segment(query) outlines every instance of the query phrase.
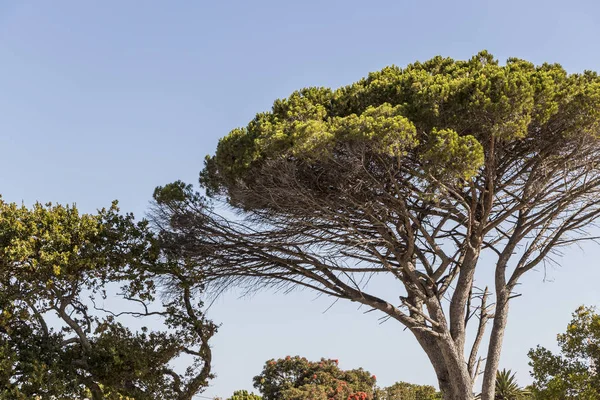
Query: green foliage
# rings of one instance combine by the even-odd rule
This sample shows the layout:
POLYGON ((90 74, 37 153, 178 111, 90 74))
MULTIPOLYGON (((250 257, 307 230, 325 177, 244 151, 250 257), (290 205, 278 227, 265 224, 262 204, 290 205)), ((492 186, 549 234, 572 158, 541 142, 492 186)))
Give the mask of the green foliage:
MULTIPOLYGON (((95 214, 80 214, 74 206, 36 204, 31 208, 0 201, 0 399, 65 398, 122 399, 127 397, 139 400, 151 399, 188 400, 206 386, 210 373, 210 355, 206 342, 215 331, 215 325, 203 319, 198 305, 189 302, 189 292, 202 288, 198 281, 177 279, 185 276, 176 270, 175 255, 163 256, 146 221, 136 222, 132 215, 120 215, 116 204, 95 214), (125 314, 140 317, 151 315, 159 316, 171 331, 150 331, 146 328, 134 332, 121 323, 118 317, 125 314), (183 353, 193 354, 192 366, 184 374, 170 370, 169 363, 183 353), (151 304, 159 291, 158 281, 169 283, 173 299, 154 309, 151 304), (110 289, 121 291, 118 313, 102 307, 110 289)), ((118 301, 118 296, 111 296, 111 301, 118 301)))
POLYGON ((600 363, 600 316, 594 308, 580 307, 575 312, 566 332, 557 336, 560 353, 555 354, 541 346, 531 350, 529 354, 534 382, 532 386, 532 391, 536 399, 578 399, 591 400, 600 399, 600 376, 597 372, 597 367, 600 363))
POLYGON ((429 137, 422 157, 425 170, 435 176, 440 177, 452 178, 453 174, 457 173, 461 176, 466 179, 475 174, 483 162, 483 152, 480 144, 472 136, 462 137, 452 130, 436 130, 434 129, 429 137), (477 152, 472 150, 477 148, 477 152))
MULTIPOLYGON (((294 289, 304 287, 326 295, 361 303, 401 323, 414 333, 436 370, 440 388, 448 398, 471 398, 471 377, 478 373, 479 352, 500 355, 510 295, 523 277, 559 248, 592 237, 585 230, 600 217, 600 167, 600 77, 594 72, 568 75, 559 64, 534 65, 524 60, 510 59, 503 66, 485 51, 465 61, 439 57, 402 68, 391 66, 341 89, 305 88, 275 103, 270 111, 257 114, 252 121, 221 139, 213 156, 208 156, 199 180, 207 200, 180 181, 156 190, 156 215, 163 221, 161 234, 186 250, 198 272, 220 290, 236 285, 251 292, 270 287, 294 289), (489 339, 467 340, 469 314, 481 262, 486 253, 495 254, 496 325, 489 339), (367 282, 376 274, 399 282, 407 296, 388 298, 367 282), (225 202, 236 212, 233 217, 220 213, 225 202), (471 351, 464 346, 471 341, 471 351)), ((482 388, 485 397, 493 396, 499 357, 486 357, 482 388)), ((326 397, 327 387, 312 386, 312 397, 326 397)), ((485 306, 480 307, 482 319, 490 317, 485 306)))
MULTIPOLYGON (((515 377, 515 373, 509 370, 504 369, 497 372, 495 383, 495 400, 528 400, 534 398, 530 389, 530 387, 525 388, 521 388, 518 384, 515 377)), ((481 393, 476 396, 477 400, 481 399, 481 393)))
POLYGON ((441 394, 433 386, 412 384, 405 382, 398 382, 390 386, 376 391, 376 400, 442 400, 441 394))
POLYGON ((496 387, 495 400, 517 400, 526 399, 529 394, 527 390, 523 389, 518 385, 514 374, 509 370, 505 369, 501 371, 498 371, 496 379, 496 387))
MULTIPOLYGON (((388 163, 401 162, 435 176, 440 174, 445 180, 468 179, 476 174, 484 161, 484 156, 493 142, 507 144, 533 137, 545 127, 560 122, 565 128, 561 134, 564 138, 571 133, 596 132, 600 121, 600 78, 594 73, 568 75, 559 64, 535 66, 527 61, 513 58, 501 65, 488 53, 484 51, 466 61, 458 61, 448 58, 436 57, 423 63, 417 62, 404 68, 388 67, 353 84, 336 90, 311 87, 294 92, 289 98, 275 101, 271 111, 258 114, 246 127, 236 129, 220 141, 215 156, 207 158, 202 180, 210 192, 227 192, 240 183, 251 184, 267 162, 285 159, 316 166, 333 162, 344 164, 347 147, 361 147, 367 156, 390 159, 388 163)), ((550 136, 539 140, 558 140, 550 136)))
POLYGON ((284 359, 268 360, 261 374, 254 378, 254 386, 262 393, 264 400, 369 400, 373 399, 374 386, 377 378, 368 372, 361 369, 356 369, 347 371, 341 370, 338 366, 338 360, 322 359, 318 362, 310 362, 305 358, 288 356, 284 359))
POLYGON ((249 392, 245 390, 240 390, 242 391, 235 391, 232 396, 227 400, 262 400, 262 397, 253 393, 249 393, 249 392))

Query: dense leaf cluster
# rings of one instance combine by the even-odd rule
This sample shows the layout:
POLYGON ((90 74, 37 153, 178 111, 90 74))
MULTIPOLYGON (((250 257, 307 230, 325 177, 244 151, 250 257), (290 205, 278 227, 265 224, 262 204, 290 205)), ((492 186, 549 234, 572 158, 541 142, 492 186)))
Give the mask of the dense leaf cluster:
POLYGON ((264 400, 372 400, 376 381, 376 377, 363 369, 343 370, 338 367, 338 360, 328 359, 322 359, 318 362, 312 362, 298 356, 293 357, 289 356, 282 359, 267 361, 261 374, 254 378, 254 386, 261 392, 264 400))
POLYGON ((262 400, 262 397, 253 393, 249 393, 248 391, 244 390, 238 390, 240 391, 235 391, 232 396, 226 400, 262 400))
POLYGON ((530 364, 534 381, 532 391, 536 399, 578 399, 591 400, 600 399, 600 375, 597 370, 600 365, 600 316, 595 309, 587 307, 580 307, 575 312, 566 332, 557 336, 558 345, 560 350, 559 354, 554 354, 546 348, 539 346, 529 352, 530 364))
POLYGON ((376 393, 376 400, 441 400, 441 394, 434 387, 427 385, 420 385, 403 382, 398 382, 390 386, 382 389, 378 389, 376 393))
POLYGON ((506 144, 533 137, 540 141, 557 140, 556 133, 563 139, 582 132, 597 132, 600 106, 600 78, 594 73, 568 75, 561 66, 554 64, 535 65, 514 57, 501 66, 488 52, 482 52, 465 62, 438 56, 424 63, 417 62, 404 68, 388 67, 353 84, 335 90, 313 87, 294 92, 289 98, 275 101, 271 111, 258 114, 246 127, 236 129, 220 141, 215 155, 207 159, 202 181, 214 192, 227 192, 239 184, 251 185, 266 163, 283 159, 292 160, 299 165, 317 167, 345 163, 344 155, 350 147, 365 146, 369 157, 393 157, 401 165, 430 172, 448 178, 468 178, 474 175, 482 164, 492 137, 506 144))
POLYGON ((167 258, 158 248, 157 242, 146 221, 136 222, 132 215, 119 214, 116 204, 95 214, 80 214, 74 206, 36 204, 30 208, 0 201, 0 399, 66 398, 121 399, 129 397, 139 400, 150 399, 189 400, 205 386, 210 375, 210 353, 207 342, 216 327, 202 317, 198 305, 190 302, 191 291, 200 289, 198 281, 185 278, 173 257, 167 258), (120 322, 120 315, 161 317, 164 329, 132 331, 120 322), (170 363, 181 354, 192 355, 189 371, 177 372, 172 370, 170 363), (154 310, 152 306, 162 285, 169 285, 171 297, 154 310), (110 290, 119 291, 120 295, 108 297, 110 290))

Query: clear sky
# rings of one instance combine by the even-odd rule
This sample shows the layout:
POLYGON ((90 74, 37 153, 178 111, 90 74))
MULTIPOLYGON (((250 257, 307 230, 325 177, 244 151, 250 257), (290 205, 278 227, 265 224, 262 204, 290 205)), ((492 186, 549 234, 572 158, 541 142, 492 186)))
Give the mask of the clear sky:
MULTIPOLYGON (((154 187, 177 179, 195 182, 205 155, 213 151, 218 138, 270 107, 272 101, 304 86, 341 86, 390 64, 401 65, 439 55, 465 59, 486 48, 503 61, 512 55, 536 62, 558 62, 571 72, 600 69, 600 4, 596 0, 410 1, 149 1, 58 1, 2 0, 0 6, 0 192, 8 201, 77 203, 84 211, 93 211, 119 198, 122 209, 144 215, 154 187)), ((398 380, 435 384, 435 376, 414 339, 397 324, 389 322, 379 326, 375 313, 364 314, 353 305, 339 303, 324 314, 331 302, 307 291, 289 295, 266 293, 243 299, 232 293, 220 298, 210 310, 210 317, 223 325, 214 340, 214 370, 218 376, 204 395, 228 397, 234 389, 252 389, 252 377, 259 373, 265 360, 293 353, 315 359, 326 357, 339 358, 341 368, 364 367, 377 375, 379 383, 386 386, 398 380)), ((528 275, 521 288, 524 295, 513 302, 501 366, 517 370, 520 383, 529 383, 526 352, 538 343, 553 348, 556 333, 564 330, 573 310, 581 303, 600 305, 599 247, 590 246, 567 251, 560 267, 528 275)))

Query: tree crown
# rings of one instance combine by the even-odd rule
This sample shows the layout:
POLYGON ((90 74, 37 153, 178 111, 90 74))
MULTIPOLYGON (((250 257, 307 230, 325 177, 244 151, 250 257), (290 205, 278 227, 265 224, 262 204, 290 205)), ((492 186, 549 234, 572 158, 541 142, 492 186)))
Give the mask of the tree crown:
MULTIPOLYGON (((468 179, 477 174, 490 152, 491 138, 499 146, 507 148, 513 143, 534 140, 538 149, 549 141, 559 146, 561 142, 578 140, 585 134, 597 135, 600 116, 600 80, 596 73, 569 74, 558 64, 535 65, 524 60, 511 58, 503 66, 484 50, 466 62, 437 57, 425 62, 417 62, 404 68, 388 67, 353 84, 335 90, 314 87, 299 90, 286 99, 277 100, 270 112, 259 113, 245 128, 235 129, 220 141, 215 155, 207 158, 202 180, 211 191, 234 195, 236 187, 262 182, 265 164, 291 161, 306 174, 319 174, 326 165, 347 169, 358 160, 348 158, 348 148, 359 148, 369 156, 408 166, 449 180, 468 179)), ((366 168, 372 169, 376 166, 365 163, 366 168)), ((309 179, 313 176, 303 176, 305 184, 309 179)))
POLYGON ((132 214, 120 215, 116 202, 95 214, 80 214, 76 207, 37 203, 31 208, 0 200, 0 397, 14 399, 83 397, 119 399, 170 399, 187 400, 207 386, 210 375, 210 353, 207 342, 217 328, 201 314, 198 305, 191 302, 190 294, 201 287, 197 279, 187 278, 177 267, 177 263, 162 255, 147 221, 136 222, 132 214), (132 331, 120 319, 121 315, 162 317, 164 329, 132 331), (184 372, 173 371, 169 364, 181 354, 191 355, 192 365, 184 372), (153 303, 163 284, 169 287, 170 299, 165 299, 161 307, 153 303), (120 293, 110 298, 118 304, 119 311, 102 306, 111 291, 120 289, 120 293))

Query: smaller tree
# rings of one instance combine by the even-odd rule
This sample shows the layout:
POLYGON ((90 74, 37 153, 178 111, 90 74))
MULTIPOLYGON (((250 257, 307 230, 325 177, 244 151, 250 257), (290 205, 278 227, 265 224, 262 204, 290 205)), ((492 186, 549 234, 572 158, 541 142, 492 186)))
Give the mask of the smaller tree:
POLYGON ((376 381, 376 376, 361 368, 345 371, 338 368, 338 360, 322 358, 319 362, 312 362, 298 356, 293 357, 288 356, 282 359, 267 361, 261 374, 254 378, 254 385, 262 394, 264 400, 372 400, 376 381))
POLYGON ((227 400, 262 400, 262 397, 253 393, 249 393, 248 391, 244 390, 238 390, 240 391, 235 391, 231 397, 227 400))
POLYGON ((428 385, 418 385, 405 382, 398 382, 390 386, 376 391, 376 400, 437 400, 442 398, 440 393, 433 387, 428 385))
POLYGON ((205 318, 200 304, 192 299, 202 288, 201 280, 186 276, 184 261, 177 252, 169 249, 162 250, 147 221, 136 222, 133 216, 120 214, 116 204, 95 214, 80 214, 76 207, 39 203, 30 208, 12 203, 5 203, 0 199, 0 398, 18 400, 91 398, 95 400, 190 400, 207 386, 211 376, 211 352, 208 342, 216 331, 216 326, 205 318), (164 329, 150 329, 130 330, 121 316, 143 318, 152 317, 151 323, 156 327, 158 317, 162 320, 164 329), (171 362, 184 355, 191 359, 186 371, 175 371, 171 362), (108 293, 119 290, 118 294, 112 295, 107 306, 108 293))
POLYGON ((597 369, 600 364, 600 316, 594 308, 581 306, 573 314, 573 318, 569 324, 566 332, 557 336, 557 340, 560 350, 559 354, 554 354, 546 348, 539 346, 528 353, 531 360, 529 364, 532 368, 531 376, 535 379, 531 389, 536 399, 576 399, 593 400, 600 399, 600 377, 597 369))

